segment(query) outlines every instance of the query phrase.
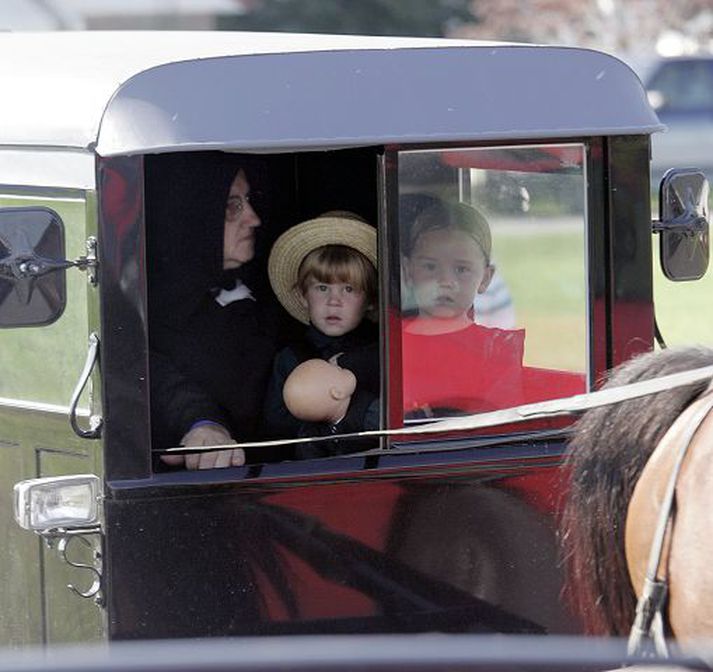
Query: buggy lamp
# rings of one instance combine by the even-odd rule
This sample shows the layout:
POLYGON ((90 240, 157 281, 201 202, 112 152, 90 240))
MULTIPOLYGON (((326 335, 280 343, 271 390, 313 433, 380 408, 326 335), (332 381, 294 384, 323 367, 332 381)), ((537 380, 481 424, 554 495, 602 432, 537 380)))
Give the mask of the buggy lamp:
POLYGON ((58 529, 70 530, 95 525, 99 522, 100 509, 99 504, 102 494, 101 480, 97 476, 90 474, 32 479, 19 482, 14 485, 14 512, 16 521, 22 528, 40 533, 44 533, 58 529))

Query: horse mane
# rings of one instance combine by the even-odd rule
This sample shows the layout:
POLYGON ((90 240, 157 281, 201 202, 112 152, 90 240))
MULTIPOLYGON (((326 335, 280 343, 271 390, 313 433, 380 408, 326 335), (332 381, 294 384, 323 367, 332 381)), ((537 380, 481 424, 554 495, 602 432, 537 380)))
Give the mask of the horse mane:
MULTIPOLYGON (((636 596, 630 581, 625 555, 624 538, 627 509, 635 485, 650 455, 679 414, 707 388, 708 380, 588 411, 575 424, 565 460, 565 473, 570 480, 562 519, 561 540, 566 579, 565 594, 582 618, 587 633, 599 635, 627 636, 635 616, 636 596)), ((613 370, 604 388, 613 387, 713 364, 713 349, 700 346, 667 349, 638 356, 613 370)))

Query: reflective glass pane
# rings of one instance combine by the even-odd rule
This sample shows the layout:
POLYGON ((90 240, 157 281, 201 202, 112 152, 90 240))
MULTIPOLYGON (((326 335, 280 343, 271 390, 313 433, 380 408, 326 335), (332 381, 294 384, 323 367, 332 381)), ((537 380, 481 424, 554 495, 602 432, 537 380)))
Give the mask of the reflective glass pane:
POLYGON ((399 216, 402 268, 402 338, 404 413, 406 420, 488 411, 583 392, 586 387, 587 356, 585 148, 577 144, 436 151, 410 151, 399 154, 399 216))

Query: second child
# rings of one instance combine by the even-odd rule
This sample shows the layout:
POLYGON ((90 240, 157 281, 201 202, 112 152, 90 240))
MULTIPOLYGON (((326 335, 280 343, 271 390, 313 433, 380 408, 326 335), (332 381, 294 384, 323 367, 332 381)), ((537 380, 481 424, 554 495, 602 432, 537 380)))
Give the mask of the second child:
POLYGON ((404 266, 406 284, 411 296, 413 316, 404 318, 402 337, 404 412, 406 417, 435 417, 458 413, 470 413, 493 410, 519 404, 523 397, 522 377, 525 331, 479 326, 473 307, 475 295, 486 291, 495 270, 491 262, 491 232, 487 220, 481 212, 464 203, 438 200, 415 217, 407 233, 404 266))

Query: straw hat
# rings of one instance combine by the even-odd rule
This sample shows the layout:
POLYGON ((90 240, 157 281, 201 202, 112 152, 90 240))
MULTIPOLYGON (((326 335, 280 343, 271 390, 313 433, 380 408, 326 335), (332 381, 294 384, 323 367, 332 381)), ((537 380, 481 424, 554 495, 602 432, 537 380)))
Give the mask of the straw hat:
POLYGON ((377 268, 377 238, 376 229, 368 224, 356 214, 345 211, 330 211, 314 219, 308 220, 292 227, 282 234, 273 245, 268 261, 268 272, 272 289, 283 306, 296 319, 306 324, 309 322, 307 309, 302 304, 300 291, 296 286, 300 266, 305 257, 317 248, 327 245, 342 245, 357 250, 377 268))

